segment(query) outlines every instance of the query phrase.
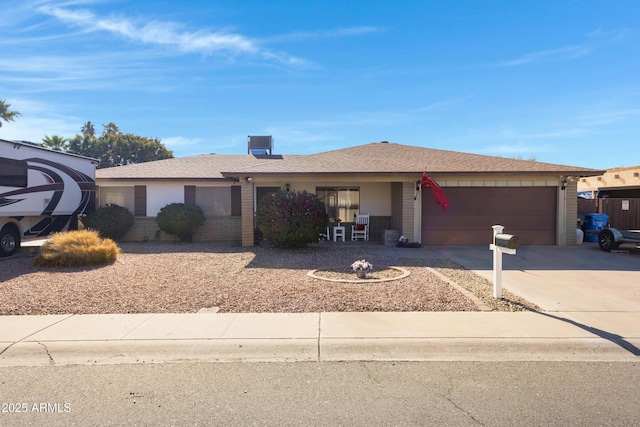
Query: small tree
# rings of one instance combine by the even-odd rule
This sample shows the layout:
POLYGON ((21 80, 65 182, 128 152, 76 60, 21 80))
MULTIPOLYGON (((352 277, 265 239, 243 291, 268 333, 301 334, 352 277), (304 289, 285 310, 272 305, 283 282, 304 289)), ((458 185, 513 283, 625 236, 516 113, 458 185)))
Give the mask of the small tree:
POLYGON ((316 195, 305 191, 301 192, 278 191, 274 193, 270 193, 263 197, 258 206, 256 221, 265 238, 279 246, 286 247, 304 247, 309 243, 317 242, 319 235, 324 233, 328 222, 328 217, 323 204, 316 195))
POLYGON ((175 235, 181 240, 187 242, 191 242, 195 233, 200 226, 204 224, 205 220, 204 215, 200 207, 193 205, 189 205, 182 203, 172 203, 162 208, 157 216, 157 222, 160 229, 169 234, 175 235))
POLYGON ((134 216, 127 208, 119 206, 115 204, 111 204, 99 208, 82 219, 83 225, 87 228, 95 230, 104 238, 108 238, 117 241, 121 240, 134 223, 134 216))

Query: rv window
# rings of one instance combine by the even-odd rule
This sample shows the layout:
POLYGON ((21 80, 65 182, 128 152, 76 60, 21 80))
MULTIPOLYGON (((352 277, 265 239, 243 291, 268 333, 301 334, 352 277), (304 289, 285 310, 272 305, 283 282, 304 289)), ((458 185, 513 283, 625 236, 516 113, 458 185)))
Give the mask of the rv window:
POLYGON ((0 158, 0 186, 13 187, 27 187, 27 162, 24 160, 19 160, 4 158, 0 158))

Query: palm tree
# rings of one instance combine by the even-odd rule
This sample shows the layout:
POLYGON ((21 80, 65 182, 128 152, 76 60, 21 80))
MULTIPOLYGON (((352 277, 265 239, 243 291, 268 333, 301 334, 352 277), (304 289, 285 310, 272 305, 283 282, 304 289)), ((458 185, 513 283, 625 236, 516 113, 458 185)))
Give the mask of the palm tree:
POLYGON ((59 151, 66 151, 68 139, 57 135, 53 135, 50 137, 45 134, 45 137, 40 145, 44 147, 50 148, 59 151))
POLYGON ((81 131, 84 137, 87 138, 91 138, 95 136, 95 130, 94 126, 91 121, 89 121, 82 127, 81 131))
POLYGON ((11 105, 6 103, 6 100, 2 100, 1 102, 0 100, 0 128, 2 125, 2 119, 6 122, 14 121, 15 117, 22 115, 18 112, 9 110, 9 108, 11 105))
POLYGON ((108 135, 111 134, 115 134, 120 133, 120 131, 117 125, 113 122, 109 122, 107 125, 103 125, 104 129, 104 134, 108 135))

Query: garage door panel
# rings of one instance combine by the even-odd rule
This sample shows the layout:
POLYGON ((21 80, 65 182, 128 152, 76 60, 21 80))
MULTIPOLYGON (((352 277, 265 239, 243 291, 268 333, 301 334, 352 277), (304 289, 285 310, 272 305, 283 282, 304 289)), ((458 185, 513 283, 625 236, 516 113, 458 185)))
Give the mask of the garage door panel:
POLYGON ((479 228, 489 228, 496 224, 517 226, 522 228, 529 229, 543 230, 551 227, 555 228, 555 216, 525 216, 503 215, 497 214, 484 216, 472 215, 452 215, 446 218, 434 216, 430 218, 430 228, 446 229, 451 230, 465 229, 470 230, 479 228))
POLYGON ((423 194, 422 240, 423 244, 488 244, 491 240, 491 226, 497 224, 505 225, 505 232, 518 235, 522 244, 556 244, 556 187, 456 187, 444 189, 452 205, 444 212, 428 193, 423 194))
POLYGON ((491 240, 491 232, 483 232, 476 230, 461 230, 452 232, 433 231, 430 235, 430 239, 439 243, 424 243, 426 244, 449 245, 465 245, 470 244, 469 241, 476 241, 480 244, 484 243, 488 244, 491 240))

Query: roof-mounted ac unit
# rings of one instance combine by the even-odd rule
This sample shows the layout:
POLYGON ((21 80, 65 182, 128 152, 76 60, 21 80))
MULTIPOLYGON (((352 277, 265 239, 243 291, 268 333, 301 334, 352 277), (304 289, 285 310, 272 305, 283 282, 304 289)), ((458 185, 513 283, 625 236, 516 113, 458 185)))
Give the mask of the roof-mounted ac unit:
POLYGON ((271 155, 273 147, 273 140, 272 136, 253 136, 249 135, 248 138, 248 154, 252 154, 257 155, 266 154, 271 155))

